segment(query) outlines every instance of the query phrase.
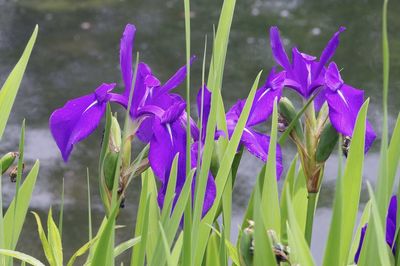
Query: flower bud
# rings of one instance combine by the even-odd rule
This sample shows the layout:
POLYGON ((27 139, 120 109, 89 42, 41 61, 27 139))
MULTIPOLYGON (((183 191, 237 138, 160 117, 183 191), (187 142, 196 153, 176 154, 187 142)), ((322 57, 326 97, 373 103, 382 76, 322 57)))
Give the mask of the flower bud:
POLYGON ((105 157, 104 161, 103 170, 105 182, 106 185, 110 192, 112 190, 114 182, 114 180, 116 169, 118 158, 118 152, 108 152, 105 157))
POLYGON ((3 156, 0 160, 0 164, 1 174, 4 174, 10 167, 14 162, 17 156, 18 156, 18 152, 9 152, 3 156))
POLYGON ((242 231, 239 248, 241 265, 249 266, 253 265, 254 247, 254 222, 250 220, 249 221, 248 220, 249 226, 242 231))
POLYGON ((118 122, 116 118, 113 116, 111 119, 110 135, 109 148, 112 151, 117 152, 120 150, 121 144, 121 130, 118 122))
MULTIPOLYGON (((281 116, 285 119, 285 123, 290 126, 291 122, 296 118, 297 112, 293 105, 289 99, 285 97, 282 97, 279 103, 279 112, 281 116)), ((293 129, 297 136, 301 139, 303 139, 303 130, 301 125, 300 120, 297 120, 294 125, 293 129)))
POLYGON ((316 160, 321 163, 326 161, 329 157, 333 150, 338 140, 339 135, 338 135, 337 131, 333 127, 331 123, 327 122, 322 132, 321 133, 316 152, 316 160))

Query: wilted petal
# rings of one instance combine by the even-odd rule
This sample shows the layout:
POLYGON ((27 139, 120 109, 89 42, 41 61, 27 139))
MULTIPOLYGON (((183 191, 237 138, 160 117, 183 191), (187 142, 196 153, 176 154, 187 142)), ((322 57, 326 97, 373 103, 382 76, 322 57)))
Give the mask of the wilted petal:
POLYGON ((135 26, 131 24, 127 24, 120 42, 120 64, 122 76, 125 86, 125 90, 128 95, 130 90, 132 86, 133 73, 132 68, 132 53, 135 34, 136 30, 135 26))
MULTIPOLYGON (((248 128, 245 128, 242 135, 241 142, 251 154, 252 154, 263 161, 266 162, 268 158, 269 145, 270 141, 270 137, 248 128)), ((282 173, 283 168, 282 161, 282 153, 279 144, 277 144, 276 151, 276 167, 277 179, 279 180, 282 173)))
POLYGON ((340 27, 339 29, 332 37, 329 41, 327 45, 324 49, 320 57, 319 63, 317 69, 315 73, 315 77, 317 77, 324 66, 333 56, 339 43, 339 39, 340 33, 342 33, 347 28, 343 27, 340 27))
POLYGON ((273 55, 276 62, 283 67, 286 71, 290 72, 291 70, 291 65, 282 43, 279 32, 279 29, 275 26, 274 26, 270 28, 270 41, 273 55))
POLYGON ((62 154, 64 161, 67 161, 72 150, 74 144, 82 140, 91 134, 97 127, 100 122, 105 110, 107 102, 109 99, 108 94, 115 86, 115 84, 106 84, 104 83, 96 89, 94 93, 68 101, 64 106, 54 111, 50 117, 49 122, 51 132, 62 154))

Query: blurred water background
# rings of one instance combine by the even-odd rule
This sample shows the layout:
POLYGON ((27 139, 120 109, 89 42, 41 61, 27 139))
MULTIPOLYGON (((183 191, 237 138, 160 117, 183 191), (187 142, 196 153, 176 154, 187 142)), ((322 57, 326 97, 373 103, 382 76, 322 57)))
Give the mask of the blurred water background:
MULTIPOLYGON (((155 75, 165 82, 185 61, 185 46, 183 1, 175 0, 158 1, 154 0, 139 1, 87 0, 0 0, 0 84, 2 84, 21 54, 35 24, 40 26, 39 35, 13 110, 6 132, 0 145, 0 153, 17 150, 20 126, 23 119, 27 120, 25 159, 28 170, 36 158, 41 160, 40 174, 31 204, 32 210, 39 212, 43 219, 50 206, 58 213, 63 177, 65 182, 64 232, 63 236, 64 252, 68 257, 88 239, 86 167, 91 171, 92 211, 95 229, 99 225, 104 214, 97 189, 98 185, 96 180, 98 156, 100 146, 101 128, 86 140, 75 147, 69 163, 64 164, 48 129, 48 118, 54 109, 61 106, 69 99, 89 93, 103 82, 121 82, 119 67, 119 41, 126 22, 137 25, 135 50, 139 50, 141 59, 151 66, 155 75)), ((253 0, 238 0, 233 22, 224 76, 223 95, 227 109, 238 99, 246 96, 258 71, 264 69, 264 77, 274 64, 269 47, 268 29, 272 25, 278 25, 287 48, 297 45, 300 50, 318 56, 333 33, 342 25, 347 27, 334 59, 343 70, 342 75, 346 83, 365 90, 371 100, 368 116, 380 136, 381 109, 381 1, 375 0, 342 1, 328 0, 273 0, 269 1, 253 0)), ((337 165, 336 157, 332 155, 327 164, 323 187, 316 215, 312 250, 319 261, 322 256, 330 219, 337 165)), ((400 30, 399 3, 394 1, 389 4, 389 33, 391 53, 391 77, 389 99, 390 128, 392 128, 400 106, 400 40, 397 35, 400 30)), ((204 36, 212 37, 213 25, 217 23, 222 0, 191 1, 192 15, 192 53, 202 57, 204 36)), ((257 174, 262 165, 260 161, 246 153, 240 166, 233 200, 234 221, 233 228, 240 222, 257 174)), ((45 260, 38 236, 33 216, 29 214, 17 249, 45 260)), ((139 195, 140 183, 138 178, 130 186, 125 208, 119 217, 118 224, 133 225, 139 195)), ((377 174, 379 138, 365 160, 365 180, 374 180, 377 174)), ((200 60, 192 66, 193 100, 201 79, 201 64, 200 60)), ((7 205, 13 195, 15 187, 3 176, 4 199, 7 205)), ((287 167, 295 153, 294 147, 288 144, 284 149, 284 162, 287 167)), ((118 237, 120 241, 132 236, 134 229, 130 226, 119 230, 118 237)), ((143 145, 135 141, 134 149, 137 153, 143 145)), ((363 202, 368 198, 365 188, 362 193, 363 202)), ((127 261, 130 256, 124 255, 120 260, 127 261)), ((184 85, 177 90, 183 93, 184 85)), ((114 108, 122 114, 122 109, 114 108)))

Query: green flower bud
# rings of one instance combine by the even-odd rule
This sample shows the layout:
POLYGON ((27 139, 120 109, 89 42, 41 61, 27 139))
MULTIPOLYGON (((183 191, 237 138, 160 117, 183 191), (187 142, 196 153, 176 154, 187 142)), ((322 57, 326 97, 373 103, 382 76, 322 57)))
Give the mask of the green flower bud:
POLYGON ((110 136, 109 147, 111 151, 117 152, 120 150, 121 144, 121 130, 118 122, 116 118, 116 117, 113 116, 111 119, 110 136))
POLYGON ((105 157, 104 161, 103 170, 105 181, 107 188, 111 191, 113 187, 115 174, 117 164, 118 156, 118 152, 108 152, 105 157))
POLYGON ((253 264, 254 250, 254 222, 250 220, 249 221, 248 220, 249 226, 242 231, 239 248, 240 257, 241 265, 250 266, 254 265, 253 264))
POLYGON ((14 162, 17 156, 18 156, 18 152, 9 152, 3 156, 0 160, 0 164, 1 174, 4 174, 11 166, 14 162))
MULTIPOLYGON (((279 103, 279 112, 281 116, 285 121, 286 122, 281 121, 282 124, 290 125, 291 123, 295 118, 297 114, 297 112, 295 108, 289 99, 285 97, 282 97, 279 103)), ((304 138, 303 133, 302 124, 301 126, 300 120, 297 120, 293 128, 298 138, 301 140, 304 138)))
POLYGON ((324 162, 328 159, 334 148, 338 140, 339 136, 337 132, 329 122, 327 122, 320 136, 320 137, 317 148, 316 154, 316 158, 317 162, 323 163, 324 162))

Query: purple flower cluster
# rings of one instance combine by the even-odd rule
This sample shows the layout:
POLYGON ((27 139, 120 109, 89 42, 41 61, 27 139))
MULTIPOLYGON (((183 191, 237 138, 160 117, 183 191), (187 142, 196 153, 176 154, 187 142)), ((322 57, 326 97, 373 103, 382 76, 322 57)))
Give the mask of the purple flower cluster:
MULTIPOLYGON (((162 207, 173 159, 178 153, 178 172, 176 188, 176 195, 179 195, 186 178, 186 122, 188 118, 185 109, 186 105, 182 97, 171 92, 175 88, 186 78, 186 66, 181 67, 164 85, 154 76, 149 66, 141 61, 138 65, 135 85, 133 81, 132 52, 136 28, 128 23, 121 39, 120 48, 120 62, 124 91, 120 94, 112 92, 116 83, 103 83, 92 93, 69 101, 62 107, 54 111, 50 118, 50 129, 65 161, 67 161, 75 144, 89 136, 98 126, 105 112, 107 103, 114 102, 126 108, 130 107, 129 112, 134 125, 136 135, 143 143, 150 143, 148 159, 152 169, 162 184, 158 197, 160 206, 162 207), (133 88, 132 101, 129 105, 129 94, 133 88)), ((320 88, 316 101, 317 109, 326 101, 329 107, 329 117, 332 124, 338 132, 346 136, 352 136, 357 114, 363 102, 364 93, 344 83, 334 61, 326 66, 332 57, 339 42, 339 35, 345 28, 341 28, 333 36, 317 61, 315 57, 301 52, 295 47, 292 51, 292 62, 290 62, 281 41, 277 27, 271 27, 270 34, 272 50, 275 60, 283 69, 279 73, 273 68, 264 84, 256 93, 240 142, 249 152, 264 161, 267 161, 270 137, 258 131, 254 127, 266 121, 272 113, 274 98, 281 99, 284 87, 293 89, 306 99, 311 96, 320 88)), ((198 112, 203 109, 203 130, 201 134, 195 122, 190 117, 191 131, 191 167, 195 169, 198 159, 198 149, 203 146, 205 139, 205 131, 211 106, 211 93, 204 84, 199 92, 197 99, 198 112)), ((239 100, 226 114, 229 138, 232 135, 244 106, 246 100, 239 100)), ((209 173, 203 212, 204 213, 212 206, 216 193, 216 189, 213 176, 209 173)), ((277 178, 282 175, 282 152, 277 144, 277 178)), ((366 151, 376 136, 368 122, 367 126, 366 151)), ((222 135, 217 132, 216 138, 222 135)))
MULTIPOLYGON (((356 121, 357 115, 364 101, 364 91, 352 87, 344 83, 339 70, 335 62, 329 62, 333 56, 339 43, 339 36, 346 28, 340 27, 338 31, 334 34, 322 52, 318 62, 316 57, 301 52, 295 46, 292 50, 292 62, 290 62, 282 43, 279 32, 278 27, 271 27, 270 32, 270 38, 273 56, 277 64, 281 66, 285 75, 284 86, 294 90, 305 99, 309 98, 315 93, 319 93, 315 100, 315 106, 318 111, 325 101, 329 107, 329 118, 332 125, 337 131, 345 136, 352 136, 356 121), (325 66, 329 63, 328 67, 325 66)), ((371 125, 367 121, 366 130, 365 152, 369 149, 376 137, 371 125)))

